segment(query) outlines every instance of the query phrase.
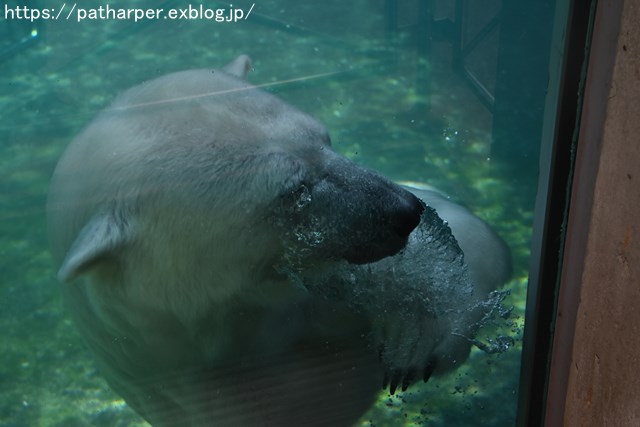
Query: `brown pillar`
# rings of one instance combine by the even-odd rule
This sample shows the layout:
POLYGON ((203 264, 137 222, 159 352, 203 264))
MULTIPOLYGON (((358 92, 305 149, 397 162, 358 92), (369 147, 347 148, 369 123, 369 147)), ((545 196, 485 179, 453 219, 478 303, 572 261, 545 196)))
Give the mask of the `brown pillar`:
MULTIPOLYGON (((623 7, 620 17, 607 17, 607 10, 598 9, 585 98, 569 220, 550 379, 546 418, 546 426, 640 426, 640 0, 611 0, 623 7), (619 25, 618 31, 612 34, 609 30, 619 25), (613 50, 606 54, 606 45, 613 50)), ((608 1, 599 1, 598 8, 611 7, 608 1)))

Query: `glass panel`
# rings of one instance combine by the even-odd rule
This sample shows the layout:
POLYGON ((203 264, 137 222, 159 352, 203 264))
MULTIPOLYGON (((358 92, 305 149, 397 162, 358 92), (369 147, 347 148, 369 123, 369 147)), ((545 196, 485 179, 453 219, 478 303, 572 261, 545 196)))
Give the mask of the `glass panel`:
POLYGON ((525 5, 493 0, 371 0, 308 2, 277 0, 223 2, 133 1, 116 5, 90 0, 79 3, 10 1, 3 6, 0 87, 0 153, 2 282, 0 286, 0 384, 0 424, 17 426, 146 425, 139 412, 159 424, 184 425, 214 416, 218 425, 507 426, 515 422, 532 223, 555 5, 551 1, 525 5), (105 108, 109 109, 79 137, 56 174, 46 215, 47 195, 54 170, 70 142, 105 108), (410 187, 427 207, 382 176, 410 187), (109 105, 118 94, 145 81, 147 85, 109 105), (330 133, 332 152, 319 124, 297 110, 317 118, 330 133), (234 76, 249 70, 247 80, 261 89, 250 89, 234 76), (207 69, 154 81, 164 75, 189 69, 207 69), (241 57, 222 72, 220 68, 242 54, 251 55, 251 64, 241 57), (266 96, 265 90, 288 104, 266 96))

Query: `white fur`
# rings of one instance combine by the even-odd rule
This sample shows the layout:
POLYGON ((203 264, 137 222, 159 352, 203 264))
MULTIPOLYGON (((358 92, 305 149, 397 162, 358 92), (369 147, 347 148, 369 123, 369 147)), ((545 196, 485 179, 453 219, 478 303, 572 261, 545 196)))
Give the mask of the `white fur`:
MULTIPOLYGON (((340 262, 373 262, 401 251, 423 207, 410 193, 373 172, 361 168, 332 152, 327 132, 319 122, 243 80, 252 64, 244 55, 222 69, 185 71, 161 77, 124 92, 71 143, 58 164, 51 183, 47 211, 50 239, 67 305, 111 385, 146 419, 159 426, 349 426, 366 410, 379 390, 385 365, 378 360, 373 321, 366 311, 355 310, 346 300, 322 298, 294 281, 280 268, 288 263, 312 269, 340 262), (303 241, 301 253, 288 250, 303 241)), ((419 194, 448 220, 465 253, 480 299, 505 280, 508 256, 498 237, 468 211, 423 192, 419 194)), ((447 345, 441 352, 459 352, 464 359, 469 343, 447 345)), ((426 322, 406 339, 414 340, 434 326, 426 322)), ((398 362, 403 370, 425 361, 398 362)), ((402 293, 402 277, 397 284, 402 293)))

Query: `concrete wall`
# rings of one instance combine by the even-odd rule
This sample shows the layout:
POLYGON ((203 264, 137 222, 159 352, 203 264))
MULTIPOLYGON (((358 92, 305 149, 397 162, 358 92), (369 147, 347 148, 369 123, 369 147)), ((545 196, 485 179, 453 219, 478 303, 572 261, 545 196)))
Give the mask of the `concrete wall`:
MULTIPOLYGON (((608 24, 603 21, 597 21, 581 130, 577 167, 572 198, 558 312, 557 334, 555 338, 546 421, 546 426, 640 426, 640 0, 619 0, 622 10, 619 31, 597 39, 599 26, 608 24), (569 366, 562 366, 562 354, 571 355, 569 366), (606 65, 598 59, 614 65, 607 78, 606 65), (608 58, 602 43, 614 49, 608 58), (573 303, 577 309, 572 316, 568 316, 573 303), (600 117, 593 112, 601 109, 600 117)), ((598 19, 606 19, 606 11, 599 10, 598 19)), ((599 1, 599 7, 607 7, 607 1, 599 1)))

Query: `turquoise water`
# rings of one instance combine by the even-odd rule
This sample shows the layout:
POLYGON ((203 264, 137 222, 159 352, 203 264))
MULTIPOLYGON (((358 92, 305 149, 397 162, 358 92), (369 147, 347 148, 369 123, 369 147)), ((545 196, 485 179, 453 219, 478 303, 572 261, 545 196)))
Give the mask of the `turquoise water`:
MULTIPOLYGON (((62 305, 46 240, 44 209, 49 178, 62 151, 74 135, 119 92, 138 83, 179 69, 219 67, 244 52, 252 57, 254 68, 248 80, 261 84, 290 103, 322 120, 330 132, 335 150, 396 180, 427 183, 440 189, 487 221, 510 245, 514 262, 514 278, 505 286, 512 291, 504 305, 514 306, 511 319, 488 326, 484 339, 501 334, 513 336, 516 344, 504 353, 489 355, 476 349, 460 369, 392 397, 386 391, 358 426, 512 426, 515 418, 533 200, 521 195, 534 193, 513 187, 514 179, 529 189, 537 186, 533 179, 509 176, 510 165, 500 164, 492 150, 492 116, 459 73, 452 72, 449 44, 435 41, 427 48, 407 31, 389 31, 389 6, 383 1, 303 3, 271 0, 256 2, 247 20, 219 23, 202 20, 66 20, 13 24, 9 33, 7 21, 0 21, 0 30, 11 34, 6 40, 19 41, 21 32, 37 41, 1 59, 0 88, 0 263, 0 426, 133 426, 145 423, 105 384, 62 305)), ((484 75, 495 74, 495 50, 489 46, 476 62, 484 75)), ((233 7, 246 13, 253 3, 237 1, 233 7)), ((127 7, 157 7, 149 2, 127 2, 127 7)), ((168 2, 158 7, 188 7, 187 2, 168 2)), ((82 2, 84 9, 104 5, 98 2, 82 2)))

